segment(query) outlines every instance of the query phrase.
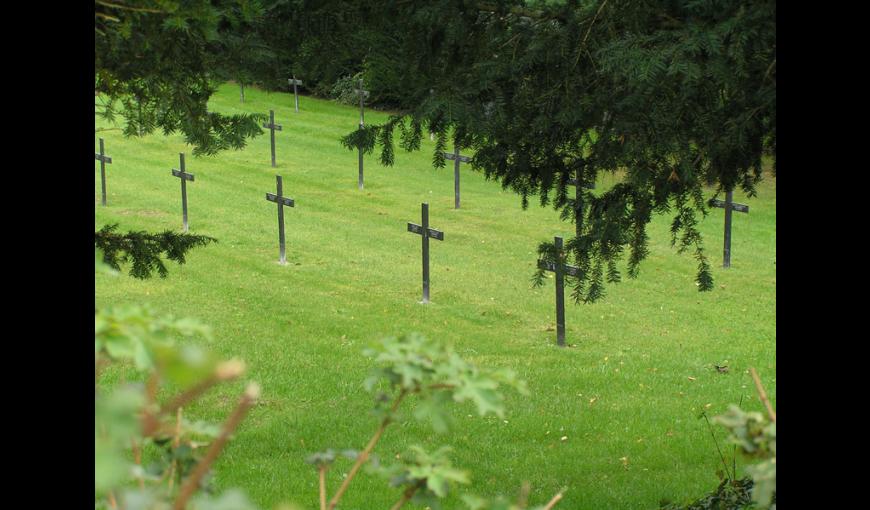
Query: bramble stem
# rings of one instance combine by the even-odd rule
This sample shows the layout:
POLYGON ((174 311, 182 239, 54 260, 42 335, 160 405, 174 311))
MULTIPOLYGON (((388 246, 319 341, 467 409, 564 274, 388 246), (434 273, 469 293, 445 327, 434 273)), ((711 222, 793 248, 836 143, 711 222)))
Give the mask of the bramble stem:
MULTIPOLYGON (((177 448, 180 444, 181 423, 182 417, 182 409, 184 408, 179 407, 177 411, 177 418, 176 423, 175 434, 173 440, 173 448, 177 448)), ((168 487, 169 492, 171 493, 173 487, 174 481, 174 476, 175 470, 177 466, 177 459, 173 458, 173 460, 170 466, 169 474, 168 487)))
POLYGON ((402 496, 389 510, 398 510, 403 506, 411 499, 420 486, 419 484, 410 487, 404 491, 402 496))
POLYGON ((750 367, 750 373, 753 378, 755 385, 760 397, 766 408, 770 418, 775 424, 776 421, 776 415, 773 409, 765 391, 763 387, 760 379, 754 367, 750 367))
POLYGON ((391 423, 393 414, 407 393, 407 390, 403 389, 397 397, 392 406, 388 414, 384 419, 374 434, 365 448, 358 457, 356 462, 338 490, 329 503, 327 510, 332 510, 334 509, 361 467, 368 459, 371 452, 380 439, 386 427, 391 423))
POLYGON ((563 496, 563 492, 559 492, 550 500, 544 508, 543 510, 550 510, 561 500, 563 496))
POLYGON ((320 493, 320 506, 321 510, 326 510, 326 478, 325 478, 327 467, 322 465, 319 469, 319 477, 320 487, 319 485, 320 493))
POLYGON ((173 505, 174 510, 183 510, 186 506, 188 500, 199 487, 200 482, 228 440, 231 434, 238 426, 247 412, 255 403, 259 394, 259 388, 252 383, 244 392, 239 403, 224 425, 219 436, 210 446, 206 454, 194 469, 182 486, 178 497, 173 505))

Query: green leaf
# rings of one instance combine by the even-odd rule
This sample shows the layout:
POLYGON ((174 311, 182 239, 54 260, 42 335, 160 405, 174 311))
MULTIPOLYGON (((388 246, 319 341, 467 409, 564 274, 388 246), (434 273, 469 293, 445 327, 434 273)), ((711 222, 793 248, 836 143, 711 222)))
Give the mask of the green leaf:
POLYGON ((256 506, 249 500, 245 493, 238 489, 231 489, 219 496, 205 495, 201 494, 192 499, 191 506, 197 510, 258 510, 256 506))
POLYGON ((479 415, 484 416, 491 412, 502 418, 504 417, 504 409, 501 402, 503 398, 496 390, 498 387, 498 383, 491 379, 477 375, 463 377, 460 384, 453 394, 453 399, 457 402, 462 402, 466 400, 470 400, 475 403, 479 415))
POLYGON ((438 391, 427 395, 423 395, 417 404, 413 414, 415 418, 421 421, 428 421, 432 426, 436 433, 443 433, 448 430, 450 423, 450 418, 447 409, 447 405, 450 401, 450 393, 443 391, 438 391))

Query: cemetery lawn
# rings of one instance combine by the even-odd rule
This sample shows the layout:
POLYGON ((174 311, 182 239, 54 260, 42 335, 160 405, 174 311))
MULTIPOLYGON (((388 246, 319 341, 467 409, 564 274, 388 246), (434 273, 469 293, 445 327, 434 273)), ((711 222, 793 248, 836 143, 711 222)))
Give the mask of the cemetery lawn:
MULTIPOLYGON (((733 200, 750 206, 750 213, 733 215, 732 268, 721 269, 723 209, 712 209, 700 225, 715 279, 715 291, 699 293, 694 282, 697 260, 670 247, 670 216, 657 216, 649 227, 650 251, 637 279, 609 285, 606 298, 594 305, 566 303, 567 349, 556 347, 553 273, 542 288, 530 288, 538 243, 574 232, 551 207, 541 208, 534 198, 525 212, 517 195, 461 165, 462 209, 453 210, 453 164, 438 170, 431 166, 433 144, 425 134, 421 151, 408 153, 397 147, 394 167, 381 167, 375 155, 365 156, 365 190, 357 190, 357 154, 340 146, 338 139, 357 127, 359 108, 303 96, 295 114, 292 95, 245 88, 246 103, 239 103, 238 86, 226 83, 211 100, 210 109, 224 113, 276 111, 277 167, 271 168, 268 130, 243 149, 198 159, 179 135, 123 139, 119 130, 100 132, 106 147, 108 207, 100 207, 100 163, 94 162, 95 229, 117 222, 120 230, 182 230, 180 180, 170 175, 182 151, 195 181, 187 185, 191 233, 213 236, 220 242, 192 250, 184 266, 168 263, 169 277, 144 280, 96 275, 96 307, 145 303, 161 314, 195 317, 214 329, 208 347, 222 356, 244 359, 249 377, 262 385, 262 398, 240 427, 215 466, 217 487, 241 486, 260 507, 270 510, 283 501, 317 509, 317 474, 304 458, 321 449, 362 449, 378 424, 362 382, 374 364, 360 352, 381 338, 415 331, 454 346, 460 355, 485 368, 511 367, 529 384, 530 396, 506 392, 506 418, 478 417, 470 404, 454 406, 455 427, 441 436, 413 419, 405 406, 404 419, 390 426, 374 452, 387 464, 416 443, 429 450, 450 444, 454 465, 470 471, 472 484, 449 495, 445 508, 462 508, 460 493, 516 495, 523 481, 531 482, 530 505, 541 505, 562 488, 568 488, 558 509, 656 509, 662 499, 687 502, 715 488, 722 464, 701 412, 714 417, 742 399, 744 409, 763 411, 747 369, 756 366, 775 407, 776 385, 776 181, 767 173, 754 199, 736 190, 733 200), (444 241, 431 240, 431 304, 421 306, 421 238, 407 231, 406 222, 420 223, 420 203, 430 203, 430 226, 444 232, 444 241), (282 174, 284 192, 297 206, 284 209, 288 265, 278 265, 277 206, 264 197, 275 190, 275 173, 282 174), (729 366, 723 374, 714 365, 729 366)), ((388 509, 401 495, 382 478, 362 472, 339 505, 346 509, 388 509)), ((243 382, 218 387, 184 413, 188 419, 222 420, 236 404, 243 382)), ((331 496, 352 463, 343 459, 329 472, 328 491, 331 496)), ((107 370, 100 383, 111 384, 133 372, 107 370)), ((366 109, 366 123, 381 123, 388 114, 366 109)), ((724 454, 731 458, 722 427, 713 427, 724 454)), ((602 175, 596 193, 614 184, 619 177, 602 175)))

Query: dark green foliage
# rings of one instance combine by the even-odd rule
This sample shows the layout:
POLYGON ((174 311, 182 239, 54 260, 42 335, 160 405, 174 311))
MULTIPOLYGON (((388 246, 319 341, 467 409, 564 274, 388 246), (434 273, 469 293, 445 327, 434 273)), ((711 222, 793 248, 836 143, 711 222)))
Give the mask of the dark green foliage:
POLYGON ((138 232, 130 231, 126 234, 116 234, 117 224, 105 226, 95 233, 95 247, 102 249, 104 262, 116 270, 120 270, 120 264, 132 261, 130 275, 136 278, 143 279, 150 278, 156 270, 161 277, 166 277, 167 270, 161 257, 164 253, 166 258, 181 264, 185 264, 185 255, 192 248, 205 245, 218 240, 207 236, 194 235, 186 233, 180 234, 168 231, 156 234, 152 234, 142 231, 138 232))
POLYGON ((697 500, 686 505, 681 505, 663 501, 658 510, 748 510, 756 507, 751 498, 753 483, 752 478, 747 477, 737 480, 724 479, 716 489, 709 494, 697 500))
POLYGON ((212 44, 211 53, 214 58, 209 70, 219 79, 235 81, 241 88, 243 97, 244 87, 251 85, 256 81, 260 69, 274 65, 275 53, 259 35, 269 29, 264 25, 263 11, 259 1, 253 0, 238 3, 229 7, 230 16, 225 17, 221 24, 217 44, 212 44))
POLYGON ((228 49, 244 46, 246 26, 236 19, 250 19, 252 2, 227 0, 219 2, 200 0, 145 0, 132 7, 120 2, 95 2, 95 104, 98 114, 113 122, 120 116, 123 120, 123 131, 126 136, 140 136, 159 130, 166 134, 178 131, 184 134, 186 142, 194 146, 193 155, 212 154, 225 149, 242 149, 245 145, 245 140, 262 133, 257 123, 265 118, 260 114, 223 115, 207 112, 207 101, 215 90, 213 81, 221 76, 221 70, 243 77, 242 69, 231 67, 233 59, 228 49))
POLYGON ((394 127, 399 126, 399 145, 406 150, 419 150, 423 129, 436 135, 433 166, 444 167, 448 138, 474 157, 471 167, 519 194, 524 208, 533 196, 575 223, 574 240, 567 243, 584 272, 574 283, 574 299, 592 303, 604 295, 604 285, 621 280, 620 264, 625 257, 628 277, 635 278, 648 251, 646 227, 654 214, 672 214, 672 242, 679 252, 691 250, 698 263, 696 285, 702 292, 714 287, 697 221, 706 211, 704 186, 716 186, 716 193, 740 188, 751 196, 761 177, 762 156, 770 156, 776 171, 776 3, 772 0, 669 0, 664 2, 617 0, 509 0, 496 2, 457 0, 325 0, 262 0, 262 21, 255 1, 160 2, 172 15, 97 9, 97 89, 109 98, 133 97, 125 111, 143 110, 127 124, 128 135, 141 128, 182 129, 202 153, 242 145, 245 137, 259 132, 254 117, 239 117, 234 124, 221 117, 205 122, 205 101, 210 94, 203 61, 217 62, 217 71, 230 68, 230 56, 240 47, 264 49, 252 53, 248 79, 271 89, 288 90, 287 79, 294 72, 312 92, 328 97, 333 91, 357 105, 357 78, 362 76, 371 95, 365 102, 401 111, 384 126, 369 125, 342 138, 342 145, 369 153, 380 144, 382 164, 394 164, 394 127), (602 192, 572 189, 568 178, 591 184, 605 171, 622 177, 622 184, 602 192), (218 48, 220 54, 199 59, 199 48, 218 48), (99 18, 100 10, 120 15, 118 22, 99 18))
MULTIPOLYGON (((641 261, 648 255, 646 227, 654 214, 673 213, 672 242, 680 253, 691 248, 698 262, 697 285, 702 292, 714 287, 697 222, 697 214, 705 214, 704 186, 713 185, 721 192, 739 187, 751 196, 761 176, 762 155, 770 155, 776 162, 776 4, 771 0, 672 0, 664 2, 638 2, 625 0, 468 2, 461 0, 413 1, 387 3, 331 1, 292 16, 287 9, 308 4, 289 1, 275 2, 269 16, 292 17, 304 35, 303 56, 293 61, 315 79, 331 79, 362 72, 375 103, 395 105, 413 125, 421 125, 438 136, 432 164, 443 167, 448 135, 475 156, 471 167, 519 194, 524 208, 535 194, 543 205, 551 205, 575 223, 575 240, 568 243, 584 272, 575 282, 574 299, 592 303, 604 295, 604 285, 621 280, 618 264, 627 253, 628 277, 637 277, 641 261), (621 184, 596 195, 583 189, 576 193, 567 183, 569 177, 592 183, 604 171, 624 176, 621 184), (329 28, 308 29, 301 20, 324 15, 329 28)), ((346 146, 387 144, 381 159, 386 165, 393 162, 391 127, 405 125, 391 117, 387 132, 372 130, 346 146)), ((400 128, 400 146, 409 151, 419 147, 419 131, 400 128)))
POLYGON ((374 150, 375 144, 381 130, 381 126, 364 125, 366 126, 359 126, 357 130, 350 133, 341 139, 341 144, 350 150, 354 150, 358 148, 362 149, 364 154, 369 154, 374 150))
POLYGON ((331 89, 329 97, 334 99, 343 104, 354 106, 358 106, 359 102, 359 79, 362 74, 344 76, 337 80, 331 89))

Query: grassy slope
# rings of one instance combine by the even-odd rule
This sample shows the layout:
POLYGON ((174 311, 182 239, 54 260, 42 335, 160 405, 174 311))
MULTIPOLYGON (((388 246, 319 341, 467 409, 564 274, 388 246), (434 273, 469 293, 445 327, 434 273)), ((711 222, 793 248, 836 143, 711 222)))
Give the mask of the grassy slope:
MULTIPOLYGON (((411 419, 393 425, 375 451, 388 460, 412 444, 454 446, 454 463, 472 472, 472 493, 514 494, 524 479, 532 484, 531 504, 541 504, 562 487, 569 489, 559 508, 655 508, 662 497, 677 500, 694 497, 715 487, 718 457, 704 422, 696 417, 704 405, 715 415, 743 396, 745 408, 761 409, 745 369, 757 366, 771 395, 776 396, 775 307, 775 180, 768 177, 753 200, 736 193, 734 200, 750 204, 751 214, 735 214, 731 270, 721 270, 722 211, 717 209, 701 225, 714 268, 715 292, 698 293, 693 282, 696 263, 689 255, 677 255, 669 243, 669 218, 658 216, 650 227, 650 254, 638 278, 610 287, 605 301, 591 306, 567 306, 568 349, 555 348, 553 283, 530 289, 537 243, 573 232, 550 207, 521 210, 519 197, 465 168, 462 172, 462 210, 453 210, 452 169, 431 167, 432 142, 425 138, 420 153, 397 152, 396 165, 386 169, 367 156, 365 190, 357 191, 357 154, 340 147, 337 140, 357 124, 359 110, 303 96, 299 115, 293 111, 293 96, 246 89, 246 103, 239 104, 237 87, 226 84, 211 101, 214 111, 274 111, 284 130, 278 133, 277 170, 270 167, 268 131, 242 151, 194 159, 180 136, 123 139, 117 130, 102 133, 114 163, 108 167, 108 208, 100 207, 99 166, 95 164, 95 227, 117 221, 122 229, 181 229, 180 182, 169 174, 183 150, 196 181, 188 186, 191 232, 218 237, 220 243, 193 251, 186 266, 171 265, 168 279, 96 278, 96 306, 145 302, 161 312, 197 317, 214 328, 213 349, 226 356, 242 357, 264 389, 263 403, 253 410, 216 466, 220 486, 242 486, 265 509, 285 500, 316 508, 316 473, 303 461, 307 454, 330 447, 361 449, 376 426, 361 382, 372 364, 359 353, 369 342, 413 330, 452 344, 463 355, 482 366, 515 368, 529 384, 531 396, 508 395, 506 420, 473 417, 471 407, 456 408, 456 427, 442 437, 411 419), (432 241, 432 304, 420 306, 420 239, 406 231, 406 221, 418 222, 422 201, 430 202, 430 225, 445 232, 444 242, 432 241), (285 194, 295 198, 297 207, 285 210, 288 266, 279 266, 276 209, 263 195, 275 189, 275 173, 283 174, 285 194), (732 372, 719 375, 711 365, 727 362, 732 372)), ((399 495, 374 476, 361 476, 346 495, 342 508, 387 508, 399 495)), ((241 384, 215 391, 187 414, 216 421, 230 411, 241 384)), ((345 462, 330 473, 330 490, 336 489, 345 462)), ((367 122, 378 123, 386 114, 368 111, 367 122)), ((599 190, 614 182, 613 176, 602 176, 599 190)))

